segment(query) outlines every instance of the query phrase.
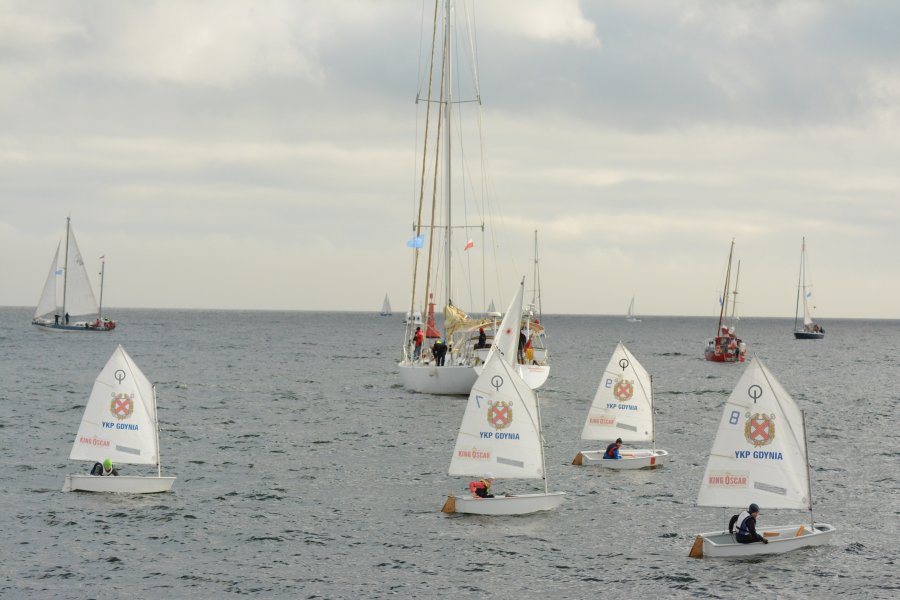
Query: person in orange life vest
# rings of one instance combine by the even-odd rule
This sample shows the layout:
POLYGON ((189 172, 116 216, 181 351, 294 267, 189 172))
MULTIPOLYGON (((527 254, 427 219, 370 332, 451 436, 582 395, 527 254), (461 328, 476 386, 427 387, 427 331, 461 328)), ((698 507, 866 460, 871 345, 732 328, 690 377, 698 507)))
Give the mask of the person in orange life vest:
POLYGON ((469 483, 469 488, 473 498, 494 498, 494 495, 489 492, 493 481, 493 476, 491 473, 487 473, 481 480, 473 481, 469 483))
POLYGON ((622 439, 618 438, 615 442, 611 443, 607 448, 604 454, 603 459, 621 459, 619 452, 619 450, 622 445, 622 439))
POLYGON ((414 351, 413 360, 419 359, 421 355, 422 346, 424 341, 424 333, 421 329, 421 327, 416 327, 413 339, 414 347, 414 351))

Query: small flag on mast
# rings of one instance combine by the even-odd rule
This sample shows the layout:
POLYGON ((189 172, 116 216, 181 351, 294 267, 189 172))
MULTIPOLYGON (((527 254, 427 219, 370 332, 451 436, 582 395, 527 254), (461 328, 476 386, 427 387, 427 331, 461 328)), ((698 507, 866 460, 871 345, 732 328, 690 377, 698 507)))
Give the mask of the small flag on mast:
POLYGON ((406 244, 409 248, 422 248, 423 246, 425 237, 423 233, 407 241, 406 244))
POLYGON ((466 243, 463 250, 465 251, 470 249, 474 247, 474 243, 471 239, 466 242, 466 243))

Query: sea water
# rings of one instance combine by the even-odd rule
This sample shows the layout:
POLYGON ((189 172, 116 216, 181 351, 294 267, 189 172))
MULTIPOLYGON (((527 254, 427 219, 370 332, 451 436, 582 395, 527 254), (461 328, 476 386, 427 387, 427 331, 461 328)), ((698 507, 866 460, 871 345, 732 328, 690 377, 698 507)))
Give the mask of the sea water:
MULTIPOLYGON (((540 394, 550 491, 567 491, 566 502, 555 512, 516 517, 449 516, 439 512, 447 493, 464 493, 468 479, 446 475, 466 399, 412 394, 400 386, 396 363, 405 333, 400 318, 367 313, 116 310, 119 327, 112 333, 59 334, 31 327, 29 308, 0 308, 0 530, 0 596, 12 598, 218 598, 241 595, 294 598, 503 597, 891 598, 898 596, 898 376, 900 372, 900 321, 825 320, 825 340, 794 341, 791 319, 742 319, 738 332, 807 413, 815 519, 838 527, 828 546, 745 560, 688 559, 695 533, 723 528, 731 512, 694 505, 723 405, 745 366, 703 360, 705 341, 715 330, 716 318, 649 318, 630 324, 622 317, 545 315, 553 370, 540 394), (86 473, 91 464, 67 460, 91 386, 117 344, 122 344, 158 389, 163 473, 178 476, 172 493, 142 496, 60 492, 66 473, 86 473), (655 471, 611 471, 570 465, 577 451, 604 446, 578 439, 601 374, 620 339, 653 375, 658 446, 671 452, 671 461, 655 471)), ((760 526, 806 522, 807 513, 770 510, 763 505, 760 526)), ((524 492, 542 489, 541 482, 499 480, 496 491, 524 492)), ((123 474, 152 474, 153 467, 119 465, 123 474)))

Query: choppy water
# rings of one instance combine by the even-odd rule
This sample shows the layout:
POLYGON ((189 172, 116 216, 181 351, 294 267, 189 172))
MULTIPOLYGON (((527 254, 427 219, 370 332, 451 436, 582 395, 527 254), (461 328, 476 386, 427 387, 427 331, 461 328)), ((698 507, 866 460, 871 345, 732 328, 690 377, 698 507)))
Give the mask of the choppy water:
MULTIPOLYGON (((0 530, 3 534, 0 596, 72 598, 219 598, 234 595, 310 598, 446 597, 675 597, 886 598, 898 596, 898 376, 900 372, 900 321, 827 321, 824 341, 794 341, 791 320, 744 319, 741 334, 807 412, 816 519, 839 528, 830 545, 780 556, 741 561, 687 559, 694 534, 725 525, 723 511, 693 506, 721 408, 743 367, 708 363, 701 356, 715 319, 652 318, 630 325, 621 317, 547 316, 554 367, 541 398, 551 489, 569 492, 560 511, 521 517, 448 516, 438 512, 447 493, 463 491, 466 480, 445 475, 465 400, 415 395, 401 389, 393 366, 403 334, 400 319, 371 314, 117 310, 121 328, 108 335, 46 333, 29 326, 31 309, 0 308, 0 530), (60 492, 64 475, 90 466, 66 460, 92 383, 118 342, 158 386, 164 470, 178 476, 173 493, 137 497, 60 492), (603 366, 620 338, 654 375, 659 446, 673 452, 670 464, 653 472, 609 472, 571 466, 585 416, 603 366)), ((762 524, 797 522, 805 515, 763 509, 762 524)), ((526 491, 528 482, 497 482, 500 491, 526 491)))

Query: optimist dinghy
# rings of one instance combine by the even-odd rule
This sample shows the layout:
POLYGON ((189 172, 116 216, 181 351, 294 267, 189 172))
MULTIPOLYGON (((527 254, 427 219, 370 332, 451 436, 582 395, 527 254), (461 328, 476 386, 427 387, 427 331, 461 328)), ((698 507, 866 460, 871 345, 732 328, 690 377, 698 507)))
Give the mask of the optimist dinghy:
POLYGON ((587 440, 613 440, 620 437, 624 443, 653 441, 653 447, 649 449, 620 450, 620 459, 604 459, 605 450, 584 450, 579 452, 573 461, 574 465, 592 465, 619 470, 653 468, 661 465, 667 460, 669 452, 655 448, 654 413, 651 376, 620 340, 604 372, 586 419, 581 438, 587 440))
POLYGON ((502 479, 544 479, 544 492, 488 498, 449 495, 441 512, 491 515, 519 515, 555 509, 564 499, 564 492, 549 492, 546 478, 538 396, 520 376, 515 364, 524 285, 524 278, 504 318, 486 362, 470 393, 449 468, 449 475, 481 476, 489 471, 502 479))
POLYGON ((99 476, 83 474, 66 475, 62 492, 79 491, 129 493, 153 493, 169 491, 176 478, 161 476, 156 398, 155 388, 120 344, 95 381, 69 459, 99 462, 109 459, 115 464, 157 464, 157 476, 99 476))
POLYGON ((765 537, 769 543, 739 543, 728 530, 698 534, 689 555, 694 558, 711 557, 740 557, 785 553, 799 548, 827 543, 835 530, 831 524, 816 523, 813 518, 805 421, 804 414, 793 399, 757 357, 748 366, 726 403, 702 482, 697 502, 698 506, 745 507, 751 502, 757 503, 764 509, 792 509, 809 511, 809 522, 782 526, 757 528, 757 532, 765 537))

